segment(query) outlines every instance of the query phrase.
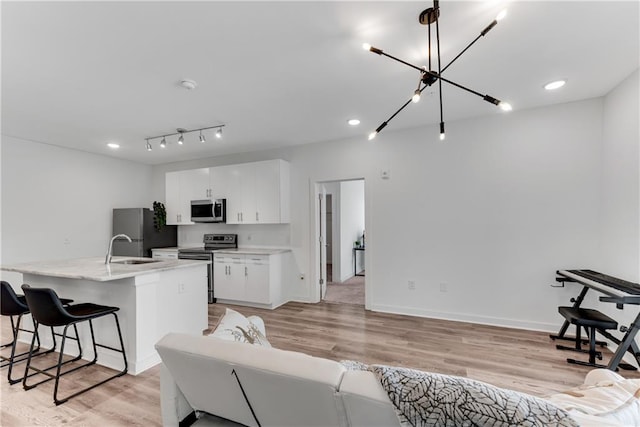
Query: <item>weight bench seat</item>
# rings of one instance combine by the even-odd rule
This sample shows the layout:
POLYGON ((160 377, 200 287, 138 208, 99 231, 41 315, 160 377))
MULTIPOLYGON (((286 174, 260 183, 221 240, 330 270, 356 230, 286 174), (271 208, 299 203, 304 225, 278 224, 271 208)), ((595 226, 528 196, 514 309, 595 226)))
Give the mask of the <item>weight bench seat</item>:
POLYGON ((558 310, 563 317, 572 324, 579 326, 589 327, 593 327, 605 330, 610 329, 617 329, 618 325, 615 320, 596 310, 584 308, 564 307, 559 307, 558 310))
POLYGON ((598 367, 606 367, 595 363, 596 357, 602 360, 602 353, 596 350, 596 345, 595 334, 598 329, 602 330, 617 329, 618 325, 617 321, 602 313, 596 310, 586 308, 562 306, 558 308, 559 313, 570 323, 576 325, 576 335, 575 348, 566 347, 557 345, 556 348, 563 350, 570 350, 587 353, 589 354, 589 362, 584 362, 568 358, 567 363, 576 364, 598 367), (585 328, 589 337, 589 350, 582 349, 581 328, 585 328))

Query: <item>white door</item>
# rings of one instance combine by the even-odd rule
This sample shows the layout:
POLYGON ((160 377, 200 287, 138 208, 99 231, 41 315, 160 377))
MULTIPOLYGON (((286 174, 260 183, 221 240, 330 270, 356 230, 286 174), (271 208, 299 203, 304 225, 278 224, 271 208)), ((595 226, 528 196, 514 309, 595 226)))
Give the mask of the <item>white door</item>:
POLYGON ((319 246, 320 272, 320 300, 324 299, 326 294, 327 267, 326 262, 327 253, 326 238, 326 189, 324 185, 319 185, 318 201, 319 207, 319 237, 318 242, 319 246))

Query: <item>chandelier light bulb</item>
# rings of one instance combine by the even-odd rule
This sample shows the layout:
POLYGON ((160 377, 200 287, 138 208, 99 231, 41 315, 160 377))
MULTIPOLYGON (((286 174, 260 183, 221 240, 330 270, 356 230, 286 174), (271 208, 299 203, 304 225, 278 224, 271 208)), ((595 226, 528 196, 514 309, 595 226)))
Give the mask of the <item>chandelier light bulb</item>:
POLYGON ((164 136, 161 142, 160 141, 160 146, 161 148, 165 148, 166 146, 166 139, 164 136))
POLYGON ((222 138, 222 129, 220 128, 218 128, 215 134, 216 138, 218 138, 218 139, 222 138))
POLYGON ((371 45, 367 43, 363 43, 362 46, 363 49, 367 51, 369 51, 371 49, 371 45))
POLYGON ((412 102, 415 103, 419 102, 421 94, 420 95, 420 90, 416 90, 414 93, 414 95, 412 97, 412 102))
POLYGON ((503 111, 507 112, 512 110, 512 105, 506 102, 502 101, 499 103, 499 106, 503 111))
POLYGON ((378 132, 374 131, 375 132, 370 133, 368 137, 369 142, 370 141, 374 139, 377 135, 378 132))
POLYGON ((497 20, 495 21, 500 21, 506 17, 507 13, 507 9, 502 9, 498 14, 495 19, 497 20))

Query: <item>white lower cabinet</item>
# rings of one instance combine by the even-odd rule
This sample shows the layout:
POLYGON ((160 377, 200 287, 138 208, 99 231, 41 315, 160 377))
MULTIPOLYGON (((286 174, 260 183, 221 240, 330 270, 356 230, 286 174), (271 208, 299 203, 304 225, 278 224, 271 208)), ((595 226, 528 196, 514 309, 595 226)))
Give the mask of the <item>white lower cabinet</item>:
POLYGON ((266 305, 270 308, 274 308, 282 303, 281 298, 281 287, 280 287, 282 272, 281 262, 282 258, 279 254, 269 255, 261 255, 239 254, 235 255, 221 253, 214 255, 214 290, 216 298, 223 300, 231 300, 240 305, 244 303, 266 305))

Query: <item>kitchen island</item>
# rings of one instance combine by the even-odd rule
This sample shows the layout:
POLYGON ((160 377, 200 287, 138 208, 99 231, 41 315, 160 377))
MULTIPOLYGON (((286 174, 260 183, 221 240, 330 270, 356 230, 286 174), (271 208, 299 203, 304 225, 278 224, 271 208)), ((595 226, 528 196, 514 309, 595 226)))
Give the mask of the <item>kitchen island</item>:
MULTIPOLYGON (((129 368, 128 373, 135 375, 159 363, 160 359, 154 347, 155 343, 168 332, 178 332, 200 335, 208 326, 207 281, 207 261, 189 260, 152 260, 148 258, 114 257, 111 264, 106 265, 103 257, 37 262, 3 266, 2 270, 23 273, 23 282, 33 287, 46 287, 54 289, 61 298, 71 298, 76 303, 86 302, 119 307, 118 315, 122 331, 129 368)), ((94 320, 94 326, 97 342, 119 348, 116 329, 112 319, 108 317, 94 320)), ((114 369, 122 369, 121 355, 99 348, 98 363, 114 369)), ((90 360, 93 355, 88 325, 81 323, 78 327, 85 358, 90 360)), ((40 328, 40 338, 47 348, 53 343, 48 328, 40 328)), ((77 348, 74 342, 69 341, 64 353, 76 354, 77 348)), ((14 288, 21 294, 20 284, 13 283, 14 288)), ((30 334, 21 340, 30 342, 30 334)), ((24 318, 28 328, 31 318, 24 318)))

